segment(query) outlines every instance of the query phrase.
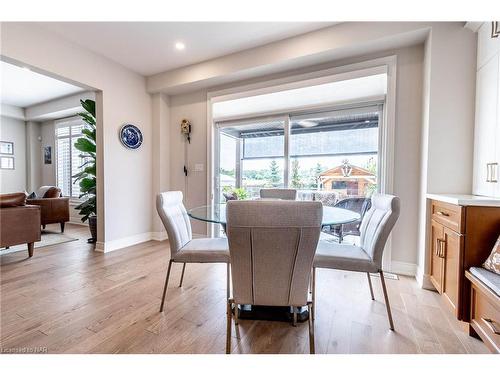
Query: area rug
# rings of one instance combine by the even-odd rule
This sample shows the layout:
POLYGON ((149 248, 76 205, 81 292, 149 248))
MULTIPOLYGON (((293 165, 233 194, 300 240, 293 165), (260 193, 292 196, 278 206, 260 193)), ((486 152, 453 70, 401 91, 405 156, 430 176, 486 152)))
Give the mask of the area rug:
MULTIPOLYGON (((34 247, 36 249, 48 246, 74 241, 78 240, 78 239, 67 235, 63 233, 60 233, 48 231, 43 230, 41 234, 41 241, 35 243, 34 247)), ((23 251, 27 252, 27 244, 22 244, 20 245, 11 246, 8 250, 4 248, 0 249, 0 255, 3 255, 15 252, 23 251)))

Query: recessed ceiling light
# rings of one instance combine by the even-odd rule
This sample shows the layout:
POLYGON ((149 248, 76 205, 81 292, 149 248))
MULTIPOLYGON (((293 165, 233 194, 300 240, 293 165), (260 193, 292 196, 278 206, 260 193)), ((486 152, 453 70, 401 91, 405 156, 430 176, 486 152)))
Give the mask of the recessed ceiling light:
POLYGON ((181 42, 176 42, 175 44, 175 48, 178 50, 184 50, 185 48, 185 44, 181 42))
POLYGON ((31 71, 31 69, 29 67, 25 66, 23 66, 22 69, 27 71, 31 71))

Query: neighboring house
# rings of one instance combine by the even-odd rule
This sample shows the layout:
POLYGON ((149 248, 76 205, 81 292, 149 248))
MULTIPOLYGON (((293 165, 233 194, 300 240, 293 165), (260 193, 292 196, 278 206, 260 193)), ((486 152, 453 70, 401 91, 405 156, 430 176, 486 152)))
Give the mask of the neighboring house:
POLYGON ((376 178, 375 174, 364 168, 349 164, 348 161, 344 161, 343 164, 330 169, 320 174, 320 181, 323 187, 322 190, 338 192, 340 196, 366 196, 372 186, 376 185, 376 178))

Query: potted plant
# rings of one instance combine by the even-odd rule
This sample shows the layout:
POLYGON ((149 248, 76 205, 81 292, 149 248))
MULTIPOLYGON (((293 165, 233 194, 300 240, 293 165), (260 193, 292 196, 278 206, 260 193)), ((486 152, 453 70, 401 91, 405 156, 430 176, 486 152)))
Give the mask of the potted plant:
POLYGON ((74 180, 74 184, 78 183, 80 188, 81 195, 78 197, 84 201, 75 207, 81 216, 82 223, 88 220, 91 237, 88 241, 90 243, 95 243, 97 239, 96 182, 96 128, 95 105, 95 101, 89 99, 85 100, 80 100, 82 106, 85 112, 77 113, 88 126, 82 130, 82 137, 78 138, 74 145, 76 149, 82 152, 81 156, 83 163, 81 166, 82 170, 73 176, 74 180))

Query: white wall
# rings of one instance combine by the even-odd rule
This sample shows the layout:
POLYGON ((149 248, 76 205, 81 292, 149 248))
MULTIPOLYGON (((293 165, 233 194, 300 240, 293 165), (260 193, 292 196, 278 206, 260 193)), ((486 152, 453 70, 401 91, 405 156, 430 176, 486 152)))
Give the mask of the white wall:
POLYGON ((0 118, 0 140, 14 143, 14 155, 4 155, 7 156, 14 156, 14 170, 0 170, 0 193, 24 192, 26 188, 26 128, 25 121, 2 116, 0 118))
POLYGON ((41 124, 37 122, 27 121, 26 124, 26 168, 27 180, 26 189, 28 193, 35 192, 41 186, 42 168, 42 162, 41 133, 41 124))
POLYGON ((34 24, 22 23, 1 23, 1 53, 4 58, 17 61, 29 66, 33 69, 91 89, 100 90, 97 95, 98 111, 102 111, 102 120, 103 128, 99 131, 102 136, 102 153, 99 157, 98 173, 99 177, 98 195, 99 215, 105 218, 105 228, 100 227, 98 234, 99 247, 107 250, 149 238, 151 234, 153 212, 152 201, 152 141, 151 98, 146 91, 145 78, 128 70, 122 66, 67 41, 61 37, 34 24), (142 130, 144 138, 143 146, 139 150, 131 151, 126 149, 119 143, 118 130, 125 123, 134 123, 142 130))

